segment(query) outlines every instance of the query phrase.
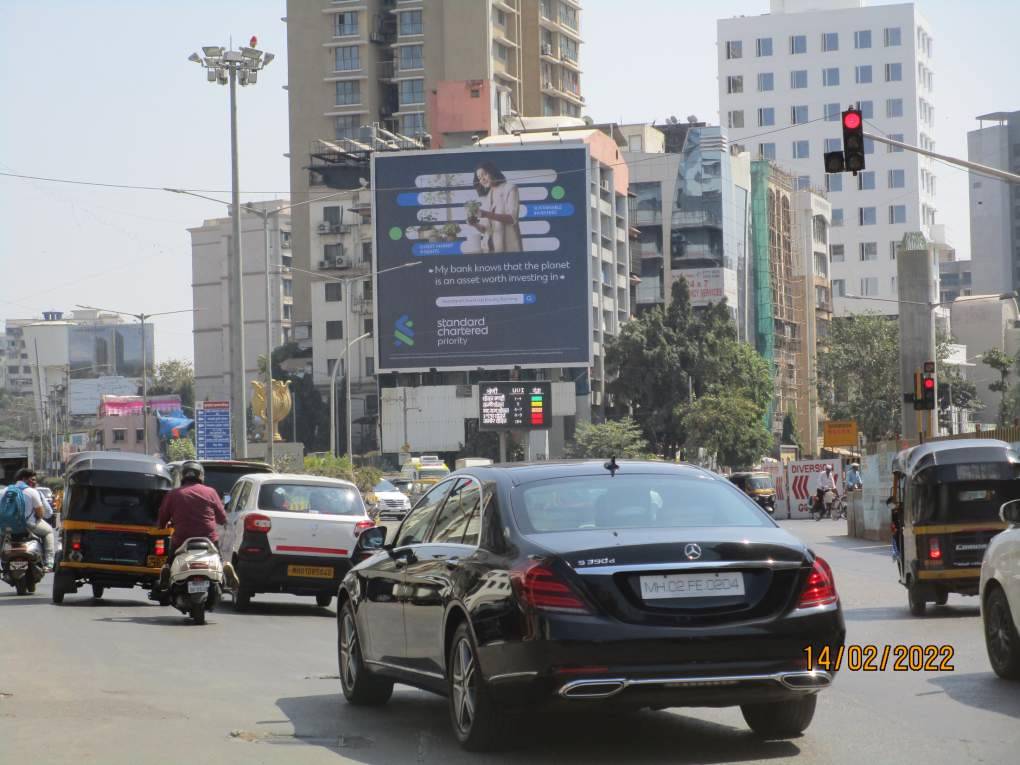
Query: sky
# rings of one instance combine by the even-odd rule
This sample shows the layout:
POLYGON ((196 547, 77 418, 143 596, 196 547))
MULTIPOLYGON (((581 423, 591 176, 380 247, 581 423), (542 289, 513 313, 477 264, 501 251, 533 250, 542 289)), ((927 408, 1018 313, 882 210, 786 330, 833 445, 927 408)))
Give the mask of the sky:
MULTIPOLYGON (((6 288, 0 298, 0 318, 32 317, 49 310, 71 311, 77 303, 133 313, 171 311, 192 307, 189 228, 225 214, 223 206, 158 190, 165 187, 202 189, 207 195, 229 201, 229 124, 227 88, 205 82, 205 72, 186 57, 204 45, 243 44, 255 34, 261 48, 278 56, 254 85, 239 90, 239 142, 242 201, 286 197, 288 188, 285 1, 269 0, 0 0, 5 22, 0 25, 0 172, 108 183, 151 186, 157 190, 126 190, 0 177, 0 256, 6 288)), ((716 19, 767 12, 769 0, 629 0, 583 0, 582 91, 595 121, 642 122, 692 115, 717 125, 716 19)), ((937 151, 965 158, 967 131, 977 128, 976 114, 1020 108, 1013 77, 1020 59, 1005 31, 1020 28, 1020 4, 1014 0, 921 0, 917 3, 933 30, 937 151)), ((969 257, 967 173, 939 164, 939 215, 961 257, 969 257)), ((191 315, 155 318, 156 359, 192 358, 191 315)))

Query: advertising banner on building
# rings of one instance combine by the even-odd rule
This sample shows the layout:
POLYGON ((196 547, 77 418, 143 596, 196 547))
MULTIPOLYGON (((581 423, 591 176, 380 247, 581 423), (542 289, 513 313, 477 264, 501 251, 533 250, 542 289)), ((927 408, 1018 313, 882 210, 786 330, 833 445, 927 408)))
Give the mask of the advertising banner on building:
POLYGON ((704 307, 711 303, 718 304, 725 298, 730 307, 736 308, 738 304, 738 282, 736 270, 719 267, 715 268, 685 269, 676 272, 687 280, 690 292, 691 304, 695 307, 704 307))
POLYGON ((479 368, 590 366, 591 360, 590 200, 587 145, 557 145, 375 154, 373 158, 377 363, 379 371, 473 370, 479 368))

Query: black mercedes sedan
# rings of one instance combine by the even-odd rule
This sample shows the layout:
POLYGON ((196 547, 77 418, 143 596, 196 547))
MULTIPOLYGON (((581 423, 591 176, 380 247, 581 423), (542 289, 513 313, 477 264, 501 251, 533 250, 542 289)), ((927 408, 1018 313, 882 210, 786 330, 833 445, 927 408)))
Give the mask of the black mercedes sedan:
POLYGON ((341 584, 338 607, 338 654, 342 693, 351 704, 385 704, 396 681, 447 696, 453 730, 465 749, 482 750, 501 747, 523 715, 558 705, 613 704, 652 708, 740 706, 747 725, 764 738, 798 736, 812 721, 818 692, 832 683, 833 674, 806 663, 826 645, 833 656, 846 638, 843 616, 830 567, 730 482, 701 468, 667 463, 610 460, 485 466, 455 472, 422 497, 393 534, 380 527, 363 532, 353 553, 357 563, 341 584))

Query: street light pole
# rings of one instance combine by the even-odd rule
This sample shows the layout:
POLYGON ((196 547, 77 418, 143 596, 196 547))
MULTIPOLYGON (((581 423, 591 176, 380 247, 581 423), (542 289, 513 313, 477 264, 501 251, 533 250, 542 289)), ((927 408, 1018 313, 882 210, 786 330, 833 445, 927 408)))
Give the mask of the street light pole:
POLYGON ((352 413, 351 409, 352 393, 351 389, 352 375, 350 371, 352 367, 350 353, 352 345, 351 338, 352 329, 351 316, 351 303, 353 292, 352 288, 354 280, 350 279, 344 284, 345 294, 345 312, 344 335, 346 339, 345 355, 348 372, 345 376, 345 434, 347 450, 353 464, 354 452, 352 438, 352 413))
POLYGON ((266 321, 266 391, 265 395, 266 405, 266 462, 270 465, 274 465, 273 380, 272 369, 272 353, 273 349, 272 326, 270 273, 270 248, 269 211, 262 211, 262 215, 265 255, 265 299, 266 321))
MULTIPOLYGON (((341 357, 336 360, 330 374, 330 444, 333 456, 339 456, 338 449, 336 422, 336 376, 342 362, 351 346, 360 341, 371 336, 370 333, 364 333, 352 341, 347 342, 346 346, 341 352, 341 357)), ((348 370, 347 378, 349 383, 350 374, 348 370)), ((351 452, 350 445, 348 442, 348 452, 351 452)), ((349 371, 349 360, 348 363, 347 361, 349 371)))

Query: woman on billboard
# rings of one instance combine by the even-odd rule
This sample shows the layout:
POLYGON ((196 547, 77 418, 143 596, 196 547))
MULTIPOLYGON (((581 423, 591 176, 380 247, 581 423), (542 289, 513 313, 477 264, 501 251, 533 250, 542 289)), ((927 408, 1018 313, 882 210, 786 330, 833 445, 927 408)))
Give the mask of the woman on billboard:
POLYGON ((520 196, 517 186, 507 180, 504 174, 490 162, 485 161, 477 169, 475 175, 475 189, 480 198, 480 203, 474 213, 468 217, 468 223, 482 233, 482 252, 500 253, 505 252, 522 252, 522 246, 519 219, 520 196))

